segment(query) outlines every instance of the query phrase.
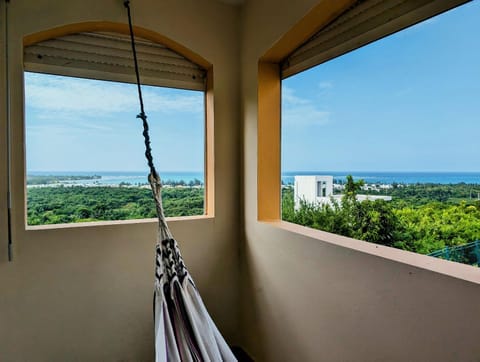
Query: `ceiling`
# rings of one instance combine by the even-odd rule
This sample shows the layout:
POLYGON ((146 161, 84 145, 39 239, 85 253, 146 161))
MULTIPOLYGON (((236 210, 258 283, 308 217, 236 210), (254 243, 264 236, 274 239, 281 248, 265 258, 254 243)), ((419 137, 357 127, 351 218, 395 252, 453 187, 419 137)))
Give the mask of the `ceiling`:
POLYGON ((234 5, 242 5, 244 4, 246 0, 217 0, 223 3, 234 5))

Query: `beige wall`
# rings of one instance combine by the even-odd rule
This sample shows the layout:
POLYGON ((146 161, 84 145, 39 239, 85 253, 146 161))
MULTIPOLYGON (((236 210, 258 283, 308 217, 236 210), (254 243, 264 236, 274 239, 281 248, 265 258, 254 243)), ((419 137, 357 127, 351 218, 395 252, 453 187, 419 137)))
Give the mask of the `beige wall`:
POLYGON ((308 236, 302 235, 299 227, 257 221, 257 71, 259 58, 265 54, 284 33, 300 20, 318 1, 308 0, 295 1, 295 6, 288 0, 247 1, 242 13, 242 74, 243 152, 244 190, 243 211, 245 223, 245 240, 243 245, 242 286, 242 316, 243 346, 258 361, 478 361, 480 350, 478 339, 480 332, 480 277, 478 269, 438 260, 318 232, 308 236), (457 271, 473 282, 468 282, 445 274, 455 275, 457 271), (413 265, 425 265, 428 269, 420 268, 413 265))
MULTIPOLYGON (((75 0, 63 1, 41 0, 16 0, 9 3, 10 31, 9 35, 11 79, 12 85, 14 229, 15 255, 12 264, 5 261, 5 159, 4 133, 0 132, 0 303, 0 361, 7 361, 112 361, 121 360, 142 361, 151 360, 153 353, 152 297, 153 284, 153 257, 156 232, 154 222, 135 222, 122 225, 87 226, 42 230, 24 230, 24 181, 22 71, 22 40, 25 35, 72 23, 94 21, 126 22, 126 14, 121 0, 75 0)), ((182 248, 183 255, 206 304, 220 329, 231 343, 238 342, 238 287, 239 282, 238 237, 238 209, 236 199, 239 192, 238 149, 239 100, 238 75, 238 55, 239 17, 236 8, 213 1, 179 0, 162 1, 138 0, 132 2, 134 21, 136 25, 155 31, 185 46, 204 58, 213 65, 215 100, 215 163, 217 172, 215 179, 215 217, 171 222, 171 227, 182 248)), ((4 130, 4 78, 2 73, 0 85, 2 92, 0 125, 4 130)))

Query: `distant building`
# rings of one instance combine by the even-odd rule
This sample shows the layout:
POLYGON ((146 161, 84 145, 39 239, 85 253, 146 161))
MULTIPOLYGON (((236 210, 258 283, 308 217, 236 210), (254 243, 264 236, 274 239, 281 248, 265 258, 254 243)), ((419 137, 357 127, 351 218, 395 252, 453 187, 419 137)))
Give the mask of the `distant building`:
MULTIPOLYGON (((311 204, 323 205, 326 204, 332 205, 334 199, 340 202, 343 196, 342 194, 334 195, 333 193, 334 187, 333 180, 333 176, 327 175, 314 175, 312 176, 295 176, 294 187, 294 193, 295 209, 299 209, 302 201, 311 204)), ((377 200, 381 199, 389 202, 392 198, 391 196, 367 195, 360 194, 355 198, 359 201, 372 200, 377 200)))
POLYGON ((295 209, 299 209, 301 201, 304 201, 308 203, 314 203, 319 204, 330 203, 330 197, 333 196, 333 176, 295 176, 294 189, 295 209))

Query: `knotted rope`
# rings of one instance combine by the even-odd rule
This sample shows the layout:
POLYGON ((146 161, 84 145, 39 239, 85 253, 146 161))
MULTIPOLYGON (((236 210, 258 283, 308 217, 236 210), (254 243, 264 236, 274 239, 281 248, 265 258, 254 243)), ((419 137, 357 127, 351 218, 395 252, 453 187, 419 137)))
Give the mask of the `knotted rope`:
POLYGON ((153 160, 149 130, 149 126, 147 120, 147 116, 145 112, 142 92, 140 80, 138 61, 135 43, 130 6, 130 0, 125 0, 124 5, 127 10, 130 36, 132 51, 133 55, 135 72, 138 95, 140 106, 140 113, 136 116, 142 120, 143 128, 143 133, 145 148, 145 155, 150 172, 148 179, 151 186, 152 192, 155 200, 157 213, 160 226, 161 239, 164 240, 173 238, 167 225, 164 214, 161 195, 161 190, 162 186, 160 177, 154 165, 153 160))

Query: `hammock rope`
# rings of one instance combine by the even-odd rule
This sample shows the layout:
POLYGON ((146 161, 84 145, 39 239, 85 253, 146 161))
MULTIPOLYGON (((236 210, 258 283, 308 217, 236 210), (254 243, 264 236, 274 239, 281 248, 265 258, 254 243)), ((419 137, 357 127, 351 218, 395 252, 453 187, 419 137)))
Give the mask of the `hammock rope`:
POLYGON ((147 116, 145 112, 142 91, 141 87, 139 71, 137 55, 132 22, 131 11, 128 0, 123 2, 127 10, 130 37, 133 57, 134 59, 134 66, 136 78, 136 82, 140 107, 140 112, 136 117, 142 119, 143 127, 144 129, 143 133, 146 151, 145 150, 145 155, 147 159, 148 165, 150 169, 150 174, 158 178, 158 174, 153 163, 153 158, 151 152, 151 145, 149 133, 149 128, 147 120, 147 116))
POLYGON ((143 134, 145 146, 145 154, 150 172, 148 177, 152 192, 155 201, 159 224, 155 253, 154 316, 155 332, 155 356, 157 362, 192 361, 225 361, 230 362, 237 361, 230 349, 211 318, 185 265, 176 240, 172 236, 165 218, 161 195, 162 182, 153 161, 149 129, 143 101, 130 6, 130 1, 125 0, 124 5, 127 11, 130 35, 140 107, 140 112, 136 117, 141 119, 143 124, 143 134))
POLYGON ((134 67, 135 71, 138 96, 140 107, 140 113, 136 116, 142 120, 145 149, 145 155, 150 172, 149 177, 149 182, 151 186, 155 203, 160 226, 160 230, 163 239, 169 239, 173 238, 166 222, 163 209, 163 205, 161 197, 161 190, 162 186, 160 177, 154 165, 153 160, 149 131, 149 127, 144 107, 143 95, 142 93, 137 55, 133 29, 130 5, 128 0, 124 0, 124 5, 127 10, 128 21, 129 25, 129 31, 134 62, 134 67))

